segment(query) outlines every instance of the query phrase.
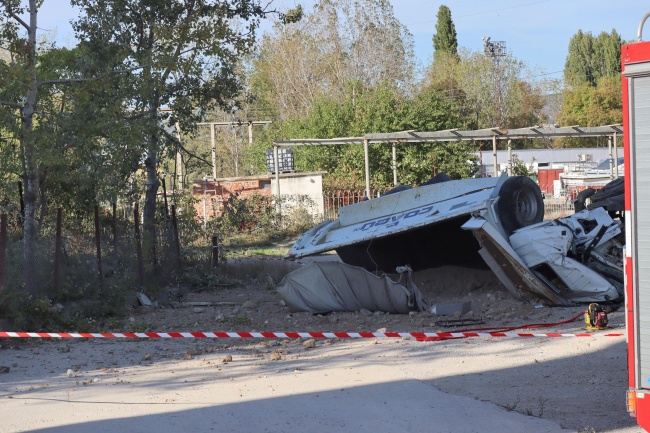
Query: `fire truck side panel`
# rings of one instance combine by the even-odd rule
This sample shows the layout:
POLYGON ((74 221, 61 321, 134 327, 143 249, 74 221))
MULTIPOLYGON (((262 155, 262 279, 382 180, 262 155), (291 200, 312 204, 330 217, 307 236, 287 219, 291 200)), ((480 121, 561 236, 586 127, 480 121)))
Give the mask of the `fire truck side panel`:
POLYGON ((628 369, 630 389, 635 390, 637 423, 647 430, 650 430, 650 43, 637 43, 622 46, 623 84, 624 140, 626 171, 625 185, 626 195, 625 203, 626 209, 626 316, 628 328, 628 369))

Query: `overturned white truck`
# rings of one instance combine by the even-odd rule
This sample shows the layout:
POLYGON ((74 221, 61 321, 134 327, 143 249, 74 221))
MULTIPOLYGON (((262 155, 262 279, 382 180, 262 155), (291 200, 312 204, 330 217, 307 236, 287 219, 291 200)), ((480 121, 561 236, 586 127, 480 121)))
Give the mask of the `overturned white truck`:
POLYGON ((406 266, 416 270, 451 264, 472 267, 488 265, 505 286, 516 296, 542 298, 555 305, 571 305, 576 303, 616 301, 622 291, 621 221, 614 221, 603 208, 578 212, 570 217, 551 221, 543 221, 544 205, 539 187, 530 179, 522 176, 458 180, 450 180, 444 174, 417 188, 398 188, 393 192, 378 198, 343 207, 339 211, 339 219, 322 223, 305 232, 292 247, 286 258, 297 258, 335 250, 343 262, 377 272, 394 273, 396 268, 406 266))

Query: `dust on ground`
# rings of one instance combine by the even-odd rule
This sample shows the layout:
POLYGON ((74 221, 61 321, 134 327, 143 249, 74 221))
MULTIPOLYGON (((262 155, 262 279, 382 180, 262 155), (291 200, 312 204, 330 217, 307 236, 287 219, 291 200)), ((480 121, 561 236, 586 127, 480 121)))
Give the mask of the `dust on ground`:
MULTIPOLYGON (((40 391, 46 376, 61 377, 58 382, 72 381, 74 390, 110 382, 119 386, 130 386, 136 392, 143 386, 136 377, 152 369, 164 376, 165 384, 188 366, 198 372, 208 369, 232 382, 229 366, 250 363, 258 369, 282 363, 300 363, 301 368, 327 362, 336 364, 346 359, 374 359, 378 366, 389 365, 405 377, 414 378, 445 392, 492 403, 506 410, 556 421, 563 427, 584 433, 602 432, 635 433, 641 431, 625 411, 626 365, 625 341, 601 338, 561 339, 550 338, 528 339, 472 338, 420 344, 408 339, 354 340, 210 339, 165 341, 148 340, 60 341, 8 342, 0 353, 8 368, 0 383, 6 383, 5 398, 13 399, 40 391), (9 379, 17 374, 25 377, 18 388, 9 379)), ((160 296, 158 308, 129 306, 120 329, 106 329, 115 332, 137 331, 330 332, 446 332, 464 329, 439 326, 436 322, 447 319, 482 319, 484 323, 469 327, 497 329, 535 324, 555 324, 580 316, 586 307, 547 307, 542 302, 516 299, 498 280, 492 271, 449 266, 413 273, 413 279, 428 303, 434 305, 471 301, 471 311, 461 316, 445 317, 426 312, 413 312, 407 315, 360 312, 333 312, 329 314, 290 313, 271 283, 264 278, 233 286, 200 287, 190 292, 174 288, 160 296)), ((582 317, 575 321, 526 332, 585 333, 582 317)), ((625 327, 622 309, 609 314, 611 332, 622 333, 625 327)), ((157 397, 173 400, 181 397, 172 394, 157 397)), ((194 382, 201 383, 207 378, 200 376, 194 382)), ((288 368, 296 374, 296 367, 292 364, 288 368)))
MULTIPOLYGON (((584 311, 585 306, 569 307, 547 307, 542 299, 518 299, 505 288, 490 270, 472 269, 454 266, 446 266, 413 273, 413 279, 429 305, 456 304, 469 301, 471 305, 470 311, 463 315, 439 316, 430 312, 412 312, 408 315, 379 312, 334 312, 327 314, 291 313, 269 282, 256 280, 232 287, 220 287, 184 294, 181 300, 168 302, 155 309, 148 307, 137 307, 128 311, 127 330, 173 331, 298 332, 445 332, 477 327, 499 329, 534 324, 552 324, 569 320, 584 311), (477 323, 461 328, 435 325, 450 319, 474 319, 477 323)), ((540 332, 583 332, 584 323, 581 318, 575 322, 559 325, 540 332)), ((624 326, 623 316, 614 314, 610 318, 610 325, 614 328, 624 326)))

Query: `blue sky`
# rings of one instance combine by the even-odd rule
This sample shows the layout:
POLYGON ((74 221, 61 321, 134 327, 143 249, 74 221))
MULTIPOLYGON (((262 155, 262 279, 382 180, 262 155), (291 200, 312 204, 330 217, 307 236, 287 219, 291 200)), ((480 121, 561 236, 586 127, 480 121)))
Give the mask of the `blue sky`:
MULTIPOLYGON (((495 0, 490 2, 483 0, 448 0, 443 2, 427 0, 392 0, 393 8, 398 19, 407 26, 414 38, 416 55, 423 65, 428 64, 433 52, 432 41, 439 5, 444 4, 450 8, 458 36, 459 45, 474 50, 482 50, 482 36, 489 36, 494 41, 505 41, 509 53, 526 63, 535 73, 550 78, 561 78, 570 38, 580 29, 591 32, 596 35, 602 31, 617 30, 624 40, 636 40, 638 24, 645 13, 650 11, 650 2, 639 0, 495 0)), ((67 45, 75 42, 69 22, 76 15, 66 0, 45 0, 39 19, 39 27, 50 30, 56 29, 59 44, 67 45)), ((309 12, 315 0, 275 0, 272 4, 277 9, 288 9, 301 2, 309 12)), ((650 21, 644 30, 645 40, 650 40, 650 21)))

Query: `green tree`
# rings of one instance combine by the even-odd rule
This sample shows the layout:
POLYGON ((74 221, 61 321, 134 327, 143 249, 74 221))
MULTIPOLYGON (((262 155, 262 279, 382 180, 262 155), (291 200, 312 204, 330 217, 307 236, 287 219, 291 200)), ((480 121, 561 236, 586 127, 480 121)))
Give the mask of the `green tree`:
POLYGON ((508 119, 513 118, 520 109, 522 88, 519 84, 523 79, 524 64, 510 55, 496 61, 492 58, 484 55, 484 53, 464 51, 461 55, 461 60, 457 69, 457 78, 459 87, 463 90, 467 112, 478 117, 478 128, 501 127, 508 127, 508 119))
POLYGON ((441 5, 437 14, 436 32, 433 36, 434 58, 442 52, 458 57, 458 46, 457 35, 454 23, 453 23, 450 10, 446 5, 441 5))
MULTIPOLYGON (((621 80, 620 76, 601 77, 595 87, 587 82, 582 83, 564 91, 561 110, 558 116, 558 122, 565 125, 598 126, 622 123, 622 105, 621 80)), ((571 139, 557 140, 557 146, 570 147, 584 147, 584 140, 571 139)))
POLYGON ((620 63, 622 39, 615 29, 610 33, 602 32, 596 37, 589 32, 579 31, 570 39, 564 72, 565 82, 570 86, 578 85, 582 83, 588 83, 592 86, 596 86, 600 78, 614 76, 620 73, 620 63))
POLYGON ((2 39, 10 45, 9 50, 14 61, 2 64, 2 70, 0 74, 2 78, 0 99, 3 110, 4 125, 10 125, 11 132, 20 146, 22 173, 25 184, 24 247, 24 276, 27 292, 34 296, 38 294, 36 281, 30 267, 35 261, 36 220, 37 200, 39 193, 39 174, 36 136, 34 132, 34 121, 41 85, 37 77, 37 19, 38 9, 36 0, 30 0, 26 11, 21 7, 19 1, 11 0, 3 0, 1 4, 0 17, 2 21, 1 33, 2 39), (25 12, 29 13, 27 22, 21 18, 25 12), (25 38, 20 36, 21 29, 27 34, 25 38))
POLYGON ((603 54, 603 61, 601 73, 602 76, 615 76, 619 74, 621 70, 621 47, 623 42, 620 36, 615 29, 612 29, 611 33, 601 32, 598 37, 603 54))
MULTIPOLYGON (((405 130, 440 130, 463 126, 461 107, 439 90, 431 85, 412 97, 406 97, 388 85, 382 85, 372 88, 365 88, 354 95, 351 85, 343 102, 328 97, 317 100, 308 116, 275 123, 269 133, 268 140, 294 138, 329 138, 345 136, 359 136, 374 132, 393 132, 405 130)), ((417 184, 426 181, 437 172, 444 171, 454 178, 468 177, 474 174, 475 168, 470 161, 474 159, 474 145, 470 143, 455 143, 398 144, 398 178, 400 183, 417 184)), ((364 155, 362 145, 298 147, 294 150, 297 168, 301 170, 324 170, 328 172, 328 184, 346 188, 362 186, 364 177, 364 155)), ((392 153, 390 144, 370 145, 370 160, 371 182, 374 187, 385 187, 393 184, 392 153)), ((256 152, 261 155, 261 149, 256 152)))
POLYGON ((96 198, 97 184, 102 174, 116 166, 97 160, 101 155, 99 136, 101 121, 83 122, 97 109, 111 110, 112 102, 98 98, 93 101, 88 89, 94 77, 89 78, 81 73, 79 58, 84 56, 80 50, 57 49, 52 44, 44 44, 38 33, 37 20, 41 1, 31 0, 22 8, 23 2, 15 0, 1 0, 0 5, 1 34, 5 50, 0 63, 0 121, 2 125, 0 145, 3 161, 1 169, 3 181, 12 183, 19 178, 24 185, 23 258, 23 272, 26 291, 34 298, 41 292, 34 269, 36 262, 36 242, 38 223, 46 213, 48 202, 55 195, 51 192, 59 191, 59 204, 65 204, 67 199, 74 197, 76 202, 88 197, 96 198), (95 175, 95 182, 89 180, 84 174, 95 175))
POLYGON ((155 244, 155 203, 159 185, 158 176, 159 162, 165 152, 181 151, 179 140, 169 130, 169 126, 178 124, 185 131, 192 131, 201 114, 196 107, 207 110, 215 106, 225 106, 242 90, 236 67, 242 55, 251 49, 260 18, 266 13, 257 0, 194 0, 190 1, 170 0, 72 0, 85 14, 74 25, 75 32, 91 53, 98 53, 93 59, 96 68, 113 70, 112 62, 119 61, 120 69, 133 71, 128 81, 116 89, 133 114, 133 118, 146 136, 146 154, 144 161, 146 176, 145 204, 143 213, 145 250, 151 251, 155 244))

